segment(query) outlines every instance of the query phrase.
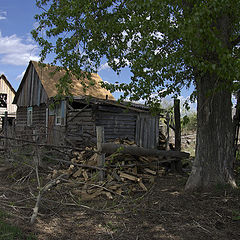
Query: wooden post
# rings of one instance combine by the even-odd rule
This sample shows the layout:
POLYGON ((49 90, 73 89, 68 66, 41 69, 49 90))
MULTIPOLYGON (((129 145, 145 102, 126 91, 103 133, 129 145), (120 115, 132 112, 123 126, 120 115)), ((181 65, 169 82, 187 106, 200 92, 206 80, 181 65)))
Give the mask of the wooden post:
MULTIPOLYGON (((240 92, 238 91, 236 95, 237 99, 237 103, 235 108, 236 110, 235 114, 233 118, 233 126, 234 140, 233 138, 234 146, 234 153, 236 158, 236 155, 238 147, 239 128, 240 118, 240 92)), ((234 159, 234 163, 235 165, 235 161, 234 159)))
POLYGON ((174 112, 175 128, 175 150, 180 151, 181 151, 181 128, 180 111, 180 100, 178 99, 174 99, 174 112))
MULTIPOLYGON (((180 110, 180 100, 178 99, 174 99, 174 111, 175 129, 175 150, 177 151, 181 151, 181 127, 180 110)), ((182 165, 181 161, 175 161, 177 162, 173 162, 173 166, 171 166, 175 169, 172 169, 178 172, 182 172, 182 165)))
POLYGON ((9 112, 5 111, 4 124, 4 138, 5 136, 4 143, 5 153, 9 152, 8 151, 8 113, 9 112))
POLYGON ((165 149, 168 150, 169 150, 169 127, 170 117, 168 112, 167 111, 166 118, 167 132, 166 142, 166 146, 165 149))
MULTIPOLYGON (((96 126, 97 138, 97 143, 98 159, 98 167, 103 168, 105 164, 105 155, 106 154, 102 153, 102 143, 104 143, 104 127, 100 126, 96 126)), ((103 170, 100 170, 99 173, 99 177, 100 181, 103 181, 104 177, 104 175, 105 175, 103 170)))

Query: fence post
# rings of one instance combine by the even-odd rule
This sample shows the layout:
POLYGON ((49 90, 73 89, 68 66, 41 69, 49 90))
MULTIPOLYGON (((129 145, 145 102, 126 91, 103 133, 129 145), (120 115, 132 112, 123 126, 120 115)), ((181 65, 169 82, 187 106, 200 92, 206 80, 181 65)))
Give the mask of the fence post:
POLYGON ((175 127, 175 150, 180 151, 181 151, 181 128, 180 111, 180 100, 178 99, 174 99, 174 111, 175 127))
POLYGON ((5 136, 4 141, 5 154, 6 153, 8 152, 8 113, 9 112, 5 111, 4 122, 4 138, 5 136))
MULTIPOLYGON (((180 100, 178 99, 174 99, 174 112, 175 128, 175 132, 174 130, 175 136, 175 150, 177 151, 181 151, 181 127, 180 110, 180 100)), ((182 172, 182 165, 181 160, 180 160, 173 162, 172 167, 175 171, 180 172, 182 172)))
POLYGON ((169 112, 167 112, 166 117, 167 132, 166 135, 167 133, 166 141, 166 145, 165 150, 169 150, 169 129, 170 131, 169 127, 170 121, 170 117, 169 112))
MULTIPOLYGON (((97 143, 98 159, 98 167, 103 168, 105 164, 105 155, 106 154, 102 153, 102 143, 104 143, 104 127, 100 126, 96 126, 97 138, 97 143)), ((99 173, 99 177, 100 181, 103 181, 104 177, 105 173, 104 175, 104 170, 100 170, 99 173)))

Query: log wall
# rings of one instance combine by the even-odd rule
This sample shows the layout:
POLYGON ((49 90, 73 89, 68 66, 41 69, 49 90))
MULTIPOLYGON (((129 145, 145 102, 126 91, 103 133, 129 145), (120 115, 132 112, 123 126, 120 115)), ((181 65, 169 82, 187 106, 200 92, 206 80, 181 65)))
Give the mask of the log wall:
POLYGON ((32 140, 36 140, 36 136, 38 136, 39 141, 43 142, 46 138, 46 105, 44 104, 39 105, 41 106, 33 106, 32 109, 32 124, 31 126, 27 126, 27 107, 18 107, 17 109, 16 122, 15 127, 17 136, 22 137, 25 139, 32 140))

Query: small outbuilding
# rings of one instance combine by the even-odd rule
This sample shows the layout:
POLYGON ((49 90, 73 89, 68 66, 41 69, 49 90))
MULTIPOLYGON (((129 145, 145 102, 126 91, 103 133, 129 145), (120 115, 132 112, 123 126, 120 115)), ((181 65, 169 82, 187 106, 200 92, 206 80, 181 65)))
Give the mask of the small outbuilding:
POLYGON ((71 77, 72 82, 71 97, 66 97, 52 109, 53 98, 57 95, 57 90, 56 83, 67 73, 63 70, 56 71, 56 66, 49 65, 41 66, 38 62, 30 61, 24 76, 15 96, 13 103, 17 105, 16 123, 15 128, 18 135, 36 138, 36 136, 41 140, 55 145, 64 144, 69 144, 75 146, 85 143, 90 144, 96 142, 96 126, 104 126, 105 138, 106 141, 118 138, 127 138, 133 141, 140 146, 148 148, 156 148, 158 144, 159 126, 159 116, 152 116, 147 107, 139 104, 125 103, 118 103, 109 91, 101 87, 102 80, 98 74, 91 74, 92 79, 95 81, 95 85, 85 89, 82 84, 83 80, 88 85, 90 79, 77 79, 73 74, 71 77))

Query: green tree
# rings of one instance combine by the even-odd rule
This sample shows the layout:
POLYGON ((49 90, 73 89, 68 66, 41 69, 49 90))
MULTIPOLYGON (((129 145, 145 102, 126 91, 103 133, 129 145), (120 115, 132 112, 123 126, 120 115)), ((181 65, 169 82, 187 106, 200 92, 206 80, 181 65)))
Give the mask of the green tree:
POLYGON ((233 137, 231 111, 231 95, 234 85, 234 80, 239 78, 239 67, 240 17, 239 13, 240 5, 240 0, 100 0, 36 0, 37 6, 42 9, 42 13, 35 16, 40 25, 31 33, 42 49, 41 55, 43 61, 49 53, 54 53, 53 63, 58 63, 80 76, 81 69, 89 71, 97 71, 102 57, 106 58, 109 65, 112 69, 118 72, 124 67, 129 66, 133 75, 129 84, 117 84, 111 88, 124 90, 125 96, 129 95, 131 100, 137 100, 141 97, 149 102, 158 103, 160 98, 168 94, 179 94, 182 87, 194 84, 196 89, 198 120, 196 157, 191 175, 185 189, 207 188, 219 183, 229 183, 234 185, 233 172, 233 137))

